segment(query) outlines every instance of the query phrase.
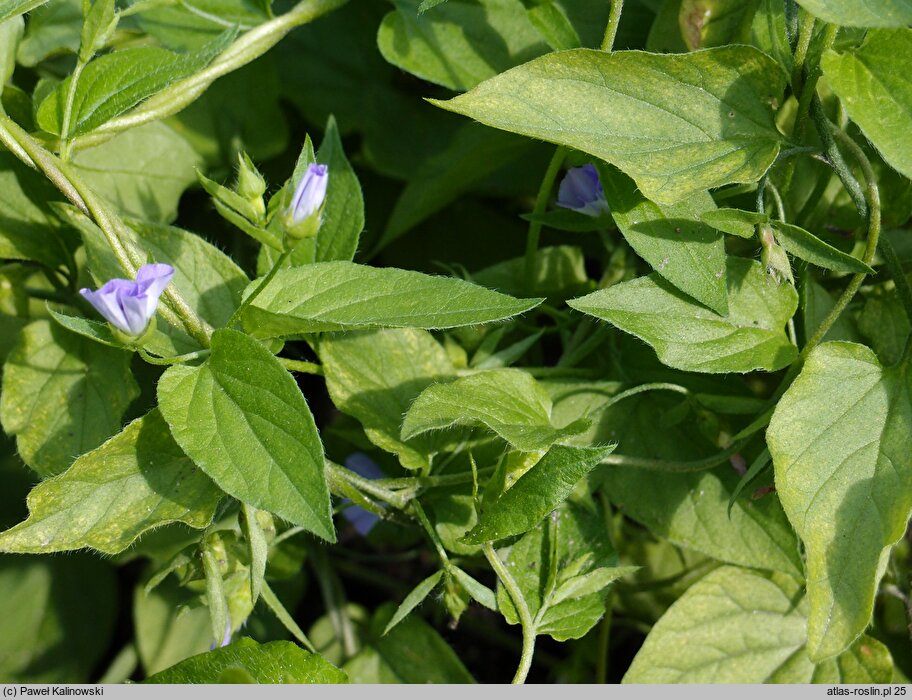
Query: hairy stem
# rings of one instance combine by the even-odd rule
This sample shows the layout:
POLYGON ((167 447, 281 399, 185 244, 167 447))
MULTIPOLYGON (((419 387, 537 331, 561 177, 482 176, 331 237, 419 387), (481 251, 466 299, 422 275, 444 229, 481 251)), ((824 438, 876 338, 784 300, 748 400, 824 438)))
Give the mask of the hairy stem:
POLYGON ((73 105, 80 76, 87 63, 79 59, 70 77, 70 83, 67 91, 60 133, 61 140, 60 155, 61 159, 65 162, 69 160, 69 136, 72 118, 73 105))
POLYGON ((517 612, 522 630, 523 642, 520 662, 512 682, 514 684, 523 684, 527 678, 533 658, 536 636, 533 620, 526 601, 517 583, 495 551, 491 543, 486 543, 483 547, 483 553, 509 594, 517 612))
POLYGON ((240 319, 243 312, 258 296, 275 276, 284 263, 291 254, 292 250, 290 247, 278 257, 268 272, 262 279, 258 285, 242 302, 234 312, 226 325, 229 327, 233 325, 240 319))
POLYGON ((611 0, 611 7, 608 21, 600 48, 604 51, 610 52, 613 48, 616 37, 620 19, 624 4, 623 0, 611 0))
POLYGON ((529 294, 534 294, 537 267, 537 258, 538 248, 542 226, 539 217, 544 214, 556 177, 567 153, 567 147, 559 146, 555 151, 543 177, 536 199, 533 211, 533 219, 529 225, 525 255, 525 279, 526 289, 529 294))
POLYGON ((294 28, 308 23, 327 13, 344 5, 347 0, 302 0, 289 11, 243 34, 205 69, 190 77, 175 83, 129 112, 107 122, 91 133, 73 140, 73 148, 83 148, 96 145, 123 131, 174 115, 192 103, 217 79, 246 65, 262 55, 274 46, 294 28))
MULTIPOLYGON (((851 152, 861 167, 866 180, 864 192, 863 208, 859 208, 859 212, 867 216, 868 221, 867 242, 862 261, 870 266, 873 261, 878 245, 881 229, 881 207, 879 190, 875 175, 866 156, 858 145, 842 131, 836 128, 825 119, 817 101, 815 119, 819 131, 825 132, 833 143, 833 151, 840 153, 835 145, 835 138, 851 152)), ((802 364, 810 353, 820 342, 854 297, 866 277, 865 273, 858 273, 853 276, 833 308, 806 344, 800 355, 798 364, 802 364)), ((849 169, 840 155, 841 167, 850 175, 849 169)), ((857 186, 857 181, 851 176, 857 186)))

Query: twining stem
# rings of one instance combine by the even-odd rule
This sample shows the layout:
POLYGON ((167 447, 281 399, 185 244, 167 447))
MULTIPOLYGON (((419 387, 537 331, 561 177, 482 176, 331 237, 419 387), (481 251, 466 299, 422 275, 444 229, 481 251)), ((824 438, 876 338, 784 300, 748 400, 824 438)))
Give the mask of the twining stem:
POLYGON ((601 50, 610 52, 613 48, 619 24, 624 2, 621 0, 611 0, 611 5, 608 22, 605 31, 601 45, 601 50))
POLYGON ((294 28, 308 23, 345 4, 348 0, 301 0, 289 11, 243 34, 204 69, 194 75, 175 83, 129 112, 106 122, 91 133, 73 140, 73 148, 78 149, 89 147, 105 141, 120 132, 174 115, 195 101, 215 80, 244 66, 265 53, 274 46, 294 28))
POLYGON ((799 10, 800 16, 798 38, 793 57, 792 86, 797 95, 801 91, 804 75, 805 63, 812 38, 815 22, 814 16, 810 13, 803 10, 799 10))
POLYGON ((234 312, 226 325, 229 327, 239 320, 243 312, 257 297, 265 288, 278 272, 291 254, 293 249, 290 248, 282 253, 276 260, 267 274, 263 277, 258 285, 242 302, 234 312))
POLYGON ((526 289, 529 294, 534 294, 537 269, 537 260, 538 248, 542 226, 540 218, 544 213, 556 178, 565 158, 568 149, 560 145, 555 151, 543 177, 536 199, 533 211, 533 216, 528 228, 525 256, 525 281, 526 289))
POLYGON ((894 247, 887 236, 880 239, 879 244, 890 273, 896 287, 897 293, 906 313, 908 319, 912 323, 912 290, 903 270, 901 261, 898 256, 894 247))
MULTIPOLYGON (((831 140, 836 139, 851 152, 861 167, 866 180, 864 191, 864 210, 859 209, 859 213, 866 212, 868 221, 867 243, 862 259, 864 263, 870 266, 873 261, 878 245, 881 229, 881 209, 880 196, 875 174, 861 148, 844 133, 829 123, 818 108, 814 116, 819 131, 826 132, 831 140)), ((832 309, 803 348, 796 364, 800 366, 810 353, 820 342, 854 297, 866 277, 866 273, 856 273, 852 278, 832 309)), ((848 172, 848 167, 842 160, 842 167, 848 172)))
POLYGON ((527 678, 533 658, 536 638, 536 632, 533 620, 526 601, 517 583, 495 551, 491 543, 486 543, 483 547, 483 553, 507 591, 517 612, 522 630, 523 642, 520 662, 512 682, 514 684, 523 684, 527 678))
MULTIPOLYGON (((22 162, 43 172, 74 205, 93 219, 102 232, 120 266, 128 276, 135 277, 136 272, 146 261, 130 242, 131 233, 119 216, 78 177, 71 167, 43 148, 13 120, 4 115, 0 115, 0 141, 16 155, 24 154, 27 158, 22 162)), ((169 285, 162 294, 166 304, 159 306, 159 312, 173 326, 184 329, 204 347, 208 347, 212 328, 199 317, 173 285, 169 285)))
POLYGON ((66 163, 69 159, 69 136, 72 118, 73 105, 78 84, 81 74, 87 64, 83 60, 79 59, 70 77, 70 83, 67 92, 60 132, 61 140, 60 158, 66 163))
POLYGON ((738 440, 724 450, 709 457, 697 460, 678 462, 613 454, 609 455, 601 460, 600 464, 610 466, 624 466, 635 467, 653 471, 681 473, 688 473, 708 470, 725 462, 744 447, 746 440, 738 440))
POLYGON ((324 375, 323 367, 315 363, 280 357, 277 358, 284 368, 290 371, 320 376, 324 375))

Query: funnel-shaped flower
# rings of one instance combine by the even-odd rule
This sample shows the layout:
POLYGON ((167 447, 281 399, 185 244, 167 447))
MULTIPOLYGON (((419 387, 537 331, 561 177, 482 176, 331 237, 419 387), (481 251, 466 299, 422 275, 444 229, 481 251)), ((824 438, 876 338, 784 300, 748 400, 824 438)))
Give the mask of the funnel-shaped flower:
POLYGON ((158 304, 159 297, 172 278, 175 270, 168 264, 148 264, 141 267, 137 272, 135 281, 124 279, 112 279, 96 291, 81 289, 80 294, 87 299, 104 318, 116 328, 129 336, 138 337, 145 331, 154 315, 158 304))
POLYGON ((563 208, 567 208, 592 217, 598 217, 608 212, 609 208, 599 178, 597 169, 591 164, 587 164, 581 167, 569 169, 559 186, 557 205, 563 208))

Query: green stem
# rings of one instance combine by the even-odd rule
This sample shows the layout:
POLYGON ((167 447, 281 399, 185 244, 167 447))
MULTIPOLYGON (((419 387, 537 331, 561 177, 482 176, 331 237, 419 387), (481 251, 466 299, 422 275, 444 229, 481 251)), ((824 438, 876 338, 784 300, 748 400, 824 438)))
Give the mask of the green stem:
POLYGON ((60 157, 65 163, 69 160, 69 136, 72 117, 73 104, 80 76, 85 67, 86 63, 79 59, 71 75, 66 97, 60 133, 61 140, 60 157))
POLYGON ((725 462, 730 457, 742 449, 746 441, 739 440, 726 449, 716 454, 706 458, 691 461, 677 462, 612 454, 606 457, 601 461, 601 465, 635 467, 655 471, 682 473, 705 471, 725 462))
POLYGON ((533 657, 536 638, 536 632, 531 614, 525 599, 518 585, 495 551, 491 543, 486 543, 483 547, 483 553, 509 594, 517 612, 522 630, 523 642, 520 662, 512 682, 514 684, 524 684, 530 670, 533 657))
POLYGON ((310 549, 311 553, 310 560, 316 576, 327 611, 328 615, 336 634, 336 638, 341 644, 345 659, 351 658, 358 652, 358 647, 352 622, 348 614, 346 597, 342 584, 329 561, 323 547, 315 546, 310 549))
POLYGON ((611 6, 608 20, 602 42, 600 47, 602 51, 610 52, 613 48, 623 8, 623 0, 611 0, 611 6))
POLYGON ((326 469, 330 474, 332 478, 343 479, 362 492, 387 503, 400 510, 405 509, 411 497, 409 494, 405 494, 390 490, 372 480, 366 479, 336 463, 326 460, 326 469))
POLYGON ((525 255, 525 277, 526 289, 529 294, 534 294, 537 268, 537 256, 542 224, 538 219, 544 214, 556 177, 562 165, 568 149, 560 145, 555 151, 543 177, 536 199, 533 211, 533 219, 529 225, 525 255))
POLYGON ((268 272, 261 280, 257 287, 246 297, 234 312, 227 322, 226 326, 230 327, 240 319, 243 312, 258 296, 275 276, 279 270, 291 254, 293 249, 286 250, 277 258, 268 272))
POLYGON ((685 387, 670 383, 652 383, 637 386, 616 395, 598 410, 603 410, 625 399, 638 394, 650 391, 670 391, 688 396, 691 392, 685 387))
POLYGON ((290 371, 315 375, 323 377, 324 373, 322 366, 315 363, 290 359, 289 358, 279 357, 278 359, 283 366, 290 371))
POLYGON ((192 103, 217 79, 246 65, 262 55, 274 46, 294 28, 308 23, 345 4, 347 0, 302 0, 288 12, 262 24, 242 35, 203 70, 196 74, 172 85, 125 114, 110 120, 89 134, 74 140, 73 148, 85 148, 106 141, 116 134, 138 126, 174 115, 192 103))
POLYGON ((181 364, 208 356, 211 351, 207 349, 171 357, 157 357, 150 354, 143 348, 138 348, 138 352, 142 359, 151 364, 161 366, 169 366, 175 364, 181 364))
MULTIPOLYGON (((91 217, 101 230, 120 266, 128 276, 135 277, 136 270, 147 261, 130 243, 131 233, 122 220, 76 174, 71 168, 43 148, 13 120, 4 115, 0 115, 0 142, 5 145, 16 144, 18 148, 11 148, 12 153, 26 155, 28 159, 22 162, 43 172, 71 202, 87 215, 91 217)), ((183 328, 204 347, 208 347, 212 328, 197 315, 173 285, 168 285, 163 294, 166 305, 159 305, 159 312, 173 326, 183 328)))
MULTIPOLYGON (((372 482, 386 488, 401 489, 421 489, 443 487, 471 483, 473 479, 472 472, 460 472, 462 473, 429 476, 386 479, 379 479, 372 482)), ((495 471, 496 467, 487 467, 477 470, 477 476, 488 476, 495 471)))
POLYGON ((419 502, 416 499, 412 504, 412 509, 415 515, 421 524, 436 550, 443 566, 448 569, 450 565, 449 559, 443 544, 438 534, 432 525, 419 502))
POLYGON ((865 193, 846 162, 835 141, 834 134, 834 127, 825 115, 820 99, 815 94, 811 106, 811 115, 824 146, 824 151, 828 160, 851 198, 860 215, 865 218, 869 216, 865 193))
POLYGON ((596 663, 596 676, 595 683, 604 685, 607 681, 607 676, 609 656, 610 634, 612 623, 613 591, 606 597, 605 608, 605 614, 601 622, 598 637, 596 663))
MULTIPOLYGON (((860 147, 843 132, 827 122, 818 125, 818 129, 826 132, 831 140, 838 139, 852 154, 858 162, 866 179, 866 186, 864 192, 864 209, 859 209, 859 213, 865 212, 868 219, 868 231, 866 248, 862 259, 864 263, 870 266, 873 261, 878 246, 881 229, 881 209, 880 196, 875 174, 867 158, 860 147)), ((806 344, 799 357, 799 365, 803 363, 812 350, 816 347, 852 300, 866 277, 863 272, 854 275, 830 312, 806 344)), ((849 167, 842 161, 843 166, 847 172, 849 167)), ((823 118, 818 104, 818 116, 823 118)), ((838 151, 833 142, 834 150, 838 151)))
POLYGON ((795 93, 799 95, 803 83, 805 63, 812 38, 815 21, 814 16, 807 11, 801 10, 800 13, 801 17, 799 27, 798 39, 794 54, 793 70, 792 75, 792 87, 795 93))

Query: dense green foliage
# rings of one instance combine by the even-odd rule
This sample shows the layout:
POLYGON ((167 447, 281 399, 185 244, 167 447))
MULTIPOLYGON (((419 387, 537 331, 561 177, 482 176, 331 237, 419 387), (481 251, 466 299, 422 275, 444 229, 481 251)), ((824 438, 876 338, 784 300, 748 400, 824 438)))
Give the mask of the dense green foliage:
POLYGON ((912 677, 912 287, 904 268, 912 262, 912 2, 890 0, 0 0, 0 682, 307 683, 631 682, 636 683, 899 683, 912 677))

